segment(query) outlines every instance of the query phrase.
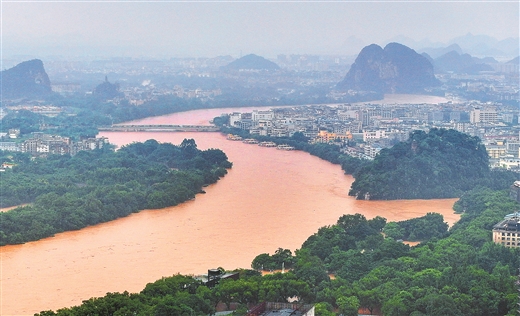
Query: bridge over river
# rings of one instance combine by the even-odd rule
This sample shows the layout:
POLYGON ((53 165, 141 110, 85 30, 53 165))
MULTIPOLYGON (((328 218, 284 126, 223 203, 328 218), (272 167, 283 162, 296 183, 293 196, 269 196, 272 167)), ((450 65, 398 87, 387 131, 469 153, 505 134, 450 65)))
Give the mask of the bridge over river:
POLYGON ((162 132, 160 131, 169 132, 219 132, 219 127, 212 125, 113 125, 110 127, 101 127, 97 129, 100 131, 106 131, 129 132, 162 132))

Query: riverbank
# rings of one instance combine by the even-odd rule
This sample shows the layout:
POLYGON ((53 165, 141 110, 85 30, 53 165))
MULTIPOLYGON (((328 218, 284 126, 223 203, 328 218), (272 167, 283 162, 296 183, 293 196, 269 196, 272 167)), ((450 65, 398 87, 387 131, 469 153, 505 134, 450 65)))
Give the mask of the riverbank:
MULTIPOLYGON (((428 211, 440 213, 451 226, 461 217, 451 210, 456 199, 438 200, 377 201, 358 201, 347 195, 353 178, 344 174, 340 167, 300 151, 285 151, 229 141, 218 133, 121 133, 100 133, 116 145, 120 146, 149 139, 177 144, 186 138, 194 138, 199 149, 220 148, 226 153, 233 166, 227 175, 217 183, 203 189, 208 193, 197 195, 195 200, 173 207, 157 210, 147 210, 110 222, 20 245, 1 247, 1 315, 31 315, 39 311, 76 305, 89 298, 102 296, 109 292, 140 292, 148 282, 176 274, 199 274, 209 268, 222 267, 227 269, 248 268, 256 255, 263 253, 271 253, 280 247, 293 250, 299 249, 304 241, 321 227, 334 224, 341 215, 360 213, 369 218, 382 215, 389 221, 399 221, 425 215, 428 211)), ((187 112, 146 119, 150 124, 199 124, 223 113, 227 109, 213 109, 187 112)))
POLYGON ((115 221, 61 234, 36 242, 2 248, 2 315, 29 315, 39 311, 80 304, 82 300, 103 295, 108 292, 138 292, 149 282, 177 273, 198 274, 208 269, 221 266, 227 269, 249 268, 254 257, 261 253, 271 253, 278 248, 299 249, 305 240, 323 226, 334 224, 341 215, 360 213, 370 218, 380 215, 392 222, 425 215, 429 212, 440 212, 451 225, 460 217, 451 210, 456 199, 442 200, 388 201, 358 201, 347 195, 353 178, 346 176, 338 165, 334 165, 300 151, 284 151, 228 141, 225 136, 216 133, 104 133, 114 144, 121 145, 152 138, 162 142, 180 143, 184 138, 194 138, 199 149, 221 148, 234 165, 227 175, 216 184, 205 188, 206 194, 198 194, 196 199, 174 207, 158 210, 146 210, 115 221))

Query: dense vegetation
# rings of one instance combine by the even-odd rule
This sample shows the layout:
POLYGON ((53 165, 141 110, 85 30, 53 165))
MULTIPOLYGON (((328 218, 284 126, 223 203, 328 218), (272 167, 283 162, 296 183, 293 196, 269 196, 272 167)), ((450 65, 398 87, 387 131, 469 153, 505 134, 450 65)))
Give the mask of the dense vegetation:
POLYGON ((288 249, 278 248, 273 255, 269 255, 268 253, 264 253, 257 256, 253 261, 251 265, 253 269, 258 270, 281 270, 285 268, 292 268, 294 264, 294 258, 291 251, 288 249))
POLYGON ((54 117, 49 117, 24 110, 20 110, 15 112, 10 112, 1 120, 0 130, 6 132, 12 128, 19 128, 22 134, 27 134, 37 131, 42 131, 41 127, 43 122, 50 129, 49 133, 70 137, 77 140, 81 137, 95 137, 98 132, 98 127, 103 126, 109 126, 114 123, 124 122, 151 116, 156 116, 201 108, 205 106, 199 100, 186 100, 172 96, 161 96, 157 100, 151 101, 139 106, 131 105, 127 101, 123 101, 116 105, 111 102, 107 102, 97 97, 101 92, 92 96, 78 97, 71 97, 67 98, 56 96, 51 100, 54 105, 62 108, 62 113, 54 117))
MULTIPOLYGON (((244 307, 266 300, 284 302, 291 297, 296 297, 302 302, 316 304, 316 314, 328 316, 340 313, 346 316, 357 315, 359 307, 371 313, 382 313, 386 316, 408 315, 419 316, 424 315, 511 316, 516 315, 517 291, 515 285, 517 269, 520 265, 520 248, 506 248, 491 242, 491 229, 494 224, 519 207, 518 203, 508 199, 506 192, 486 189, 475 189, 464 196, 456 204, 456 208, 463 206, 466 211, 459 222, 441 236, 434 236, 415 247, 410 247, 389 237, 385 239, 380 232, 392 226, 379 216, 369 221, 361 214, 342 216, 335 225, 320 228, 318 232, 311 236, 292 257, 290 250, 279 248, 274 255, 260 254, 253 262, 253 267, 263 260, 291 262, 293 266, 292 271, 284 274, 278 273, 261 277, 256 271, 244 270, 240 272, 241 278, 236 281, 226 279, 213 288, 207 288, 194 278, 178 275, 162 279, 150 284, 139 294, 119 293, 108 293, 105 297, 86 300, 79 306, 59 310, 41 312, 38 316, 70 315, 206 315, 215 311, 215 306, 219 301, 228 305, 232 302, 240 303, 244 307), (331 279, 328 273, 333 273, 335 278, 331 279)), ((424 230, 438 230, 440 214, 428 214, 420 219, 424 230)))
POLYGON ((429 213, 422 217, 396 222, 391 222, 385 225, 383 232, 384 232, 385 236, 398 240, 417 241, 424 241, 435 237, 438 238, 442 237, 448 232, 448 225, 443 220, 443 216, 436 213, 429 213))
POLYGON ((0 174, 0 205, 4 207, 29 203, 28 205, 0 214, 0 245, 20 243, 47 237, 60 232, 77 229, 122 217, 146 208, 161 208, 178 204, 192 198, 201 191, 204 185, 213 183, 226 174, 231 165, 225 154, 219 149, 198 150, 194 139, 185 139, 179 146, 150 140, 143 143, 132 143, 115 152, 108 148, 92 151, 83 151, 72 157, 68 155, 50 157, 46 159, 28 160, 20 159, 15 167, 0 174))
POLYGON ((481 185, 497 188, 503 188, 509 186, 514 180, 506 173, 490 172, 488 156, 484 146, 478 137, 472 137, 454 130, 450 130, 433 128, 427 133, 423 131, 413 131, 406 142, 401 142, 390 148, 381 150, 373 162, 360 169, 352 186, 349 194, 360 199, 421 199, 458 197, 464 192, 476 186, 481 185))

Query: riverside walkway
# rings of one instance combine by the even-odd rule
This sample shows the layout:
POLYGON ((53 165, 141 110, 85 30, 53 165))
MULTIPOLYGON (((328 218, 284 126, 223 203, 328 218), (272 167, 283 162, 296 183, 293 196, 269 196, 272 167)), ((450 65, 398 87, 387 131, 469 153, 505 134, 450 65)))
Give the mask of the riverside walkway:
POLYGON ((98 130, 101 131, 106 131, 129 132, 158 132, 162 131, 167 132, 218 132, 219 128, 215 126, 211 125, 113 125, 110 127, 99 127, 98 130))

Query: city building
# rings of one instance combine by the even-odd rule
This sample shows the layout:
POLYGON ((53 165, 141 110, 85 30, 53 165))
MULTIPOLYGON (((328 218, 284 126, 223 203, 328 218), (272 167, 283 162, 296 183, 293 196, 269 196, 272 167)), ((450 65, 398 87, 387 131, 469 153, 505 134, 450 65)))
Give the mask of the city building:
POLYGON ((490 158, 498 159, 502 156, 506 155, 507 149, 507 147, 503 144, 499 145, 501 144, 494 143, 496 144, 486 144, 486 150, 490 158))
POLYGON ((54 135, 50 135, 39 132, 34 132, 32 138, 26 140, 20 144, 20 151, 27 153, 33 156, 43 157, 52 154, 62 155, 67 154, 74 155, 83 150, 92 150, 104 148, 104 145, 108 143, 108 139, 106 137, 96 138, 91 138, 83 139, 77 142, 73 142, 67 137, 63 137, 54 135))
POLYGON ((195 277, 195 279, 199 280, 205 285, 211 288, 215 287, 222 279, 229 279, 238 280, 239 278, 239 274, 238 272, 230 273, 225 273, 227 272, 220 270, 222 269, 208 269, 208 274, 205 274, 195 277))
POLYGON ((271 302, 262 302, 249 310, 246 316, 257 316, 261 315, 268 316, 315 316, 315 309, 314 305, 297 303, 271 302))
POLYGON ((0 150, 7 151, 21 151, 20 145, 18 143, 14 142, 0 142, 0 150))
POLYGON ((493 226, 493 232, 492 230, 493 238, 493 242, 504 246, 509 248, 513 248, 520 247, 520 212, 518 211, 516 212, 505 216, 503 220, 493 226))
POLYGON ((331 133, 325 130, 321 130, 318 134, 314 140, 317 143, 326 143, 338 141, 346 141, 350 139, 352 139, 352 134, 349 132, 342 134, 331 133))
POLYGON ((512 155, 506 155, 500 157, 498 162, 498 166, 499 168, 503 168, 509 170, 518 170, 520 167, 520 158, 516 157, 512 155))
POLYGON ((255 121, 261 121, 261 120, 265 121, 269 121, 273 119, 274 117, 274 113, 272 110, 264 111, 257 110, 253 110, 252 115, 252 120, 255 121))
POLYGON ((513 200, 520 202, 520 181, 516 181, 510 186, 509 197, 513 200))
POLYGON ((374 130, 368 131, 368 130, 363 132, 363 141, 368 142, 369 142, 382 139, 382 138, 386 138, 386 131, 384 130, 374 130))
POLYGON ((490 123, 490 122, 494 123, 498 121, 498 114, 496 110, 494 109, 485 109, 487 110, 480 109, 476 109, 470 112, 470 122, 474 124, 477 123, 490 123))
POLYGON ((365 158, 369 157, 371 159, 375 158, 377 154, 381 151, 382 147, 377 144, 368 144, 363 147, 365 158))
POLYGON ((357 151, 353 149, 343 151, 355 157, 369 158, 374 156, 379 149, 391 147, 397 143, 408 139, 410 132, 420 130, 428 133, 431 128, 455 129, 471 136, 479 137, 486 147, 491 167, 508 168, 513 171, 520 172, 516 158, 520 157, 520 126, 515 124, 518 113, 511 106, 488 102, 484 103, 476 101, 451 102, 436 104, 350 104, 346 103, 335 106, 321 104, 293 107, 284 107, 267 110, 255 110, 249 113, 229 113, 229 126, 247 130, 253 135, 276 137, 289 137, 299 131, 310 139, 310 143, 339 143, 343 146, 359 147, 357 151), (374 145, 366 148, 360 148, 364 145, 374 145), (506 117, 509 123, 504 122, 506 117))
POLYGON ((9 129, 8 134, 9 138, 14 139, 18 138, 20 135, 20 129, 9 129))
POLYGON ((234 112, 229 115, 229 125, 235 127, 239 124, 242 117, 241 113, 237 112, 234 112))

